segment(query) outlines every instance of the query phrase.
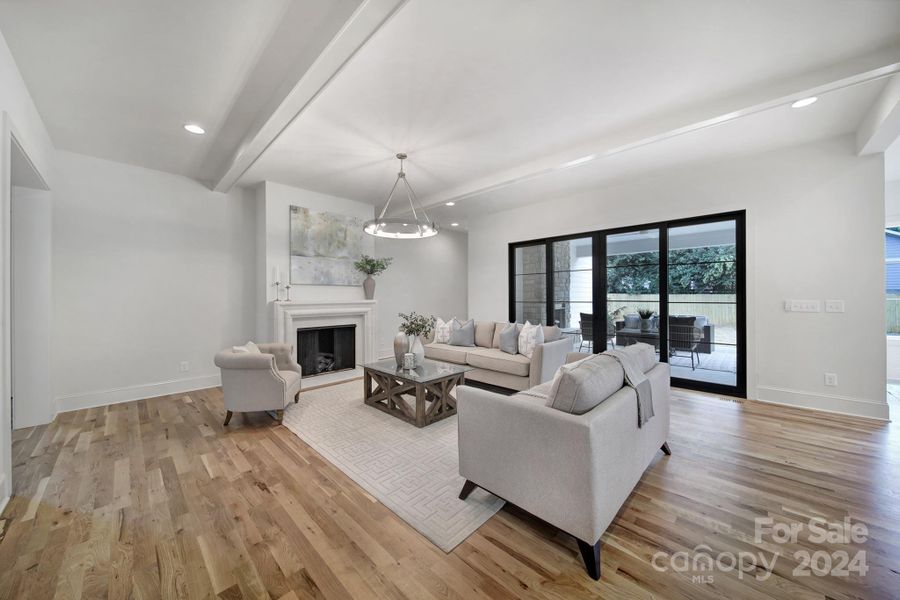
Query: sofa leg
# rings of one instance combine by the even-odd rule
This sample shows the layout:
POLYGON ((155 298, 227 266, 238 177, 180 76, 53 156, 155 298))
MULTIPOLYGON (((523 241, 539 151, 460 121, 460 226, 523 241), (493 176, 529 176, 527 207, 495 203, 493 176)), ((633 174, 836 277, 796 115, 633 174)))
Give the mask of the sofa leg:
POLYGON ((459 495, 459 500, 465 500, 469 495, 477 486, 475 483, 467 479, 459 495))
POLYGON ((227 410, 225 420, 223 426, 228 426, 233 415, 233 411, 227 410))
POLYGON ((591 544, 578 539, 578 545, 587 571, 590 577, 595 580, 599 580, 601 573, 600 546, 601 543, 599 539, 595 544, 591 544))
POLYGON ((667 442, 664 442, 662 446, 661 445, 661 449, 665 455, 669 456, 671 455, 671 451, 667 442))

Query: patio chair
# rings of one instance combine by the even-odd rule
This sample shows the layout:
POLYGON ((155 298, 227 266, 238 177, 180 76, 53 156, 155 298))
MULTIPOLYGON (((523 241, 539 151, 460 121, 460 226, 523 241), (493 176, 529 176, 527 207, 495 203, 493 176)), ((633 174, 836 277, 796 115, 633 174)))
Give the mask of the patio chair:
POLYGON ((702 330, 698 327, 694 326, 694 317, 671 317, 669 325, 669 352, 670 356, 677 356, 677 352, 688 352, 691 360, 691 367, 694 371, 700 364, 700 359, 698 348, 703 336, 702 330))

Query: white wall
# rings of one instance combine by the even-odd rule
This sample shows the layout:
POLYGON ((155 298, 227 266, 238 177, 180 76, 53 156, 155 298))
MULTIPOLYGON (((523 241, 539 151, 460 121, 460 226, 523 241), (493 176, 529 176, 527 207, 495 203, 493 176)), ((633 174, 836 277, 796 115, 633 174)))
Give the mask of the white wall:
POLYGON ((29 427, 50 422, 55 415, 51 382, 51 249, 52 205, 50 192, 13 186, 11 201, 12 281, 12 392, 14 405, 13 428, 29 427))
MULTIPOLYGON (((376 316, 378 336, 376 351, 379 356, 392 356, 392 343, 399 321, 396 314, 413 310, 427 314, 464 316, 467 312, 466 237, 464 233, 445 231, 438 236, 422 240, 388 240, 366 236, 363 252, 375 256, 390 256, 395 259, 388 271, 376 278, 376 316)), ((367 221, 374 217, 375 207, 368 204, 271 182, 263 182, 253 191, 257 222, 257 288, 254 292, 257 298, 257 339, 270 340, 273 334, 274 267, 279 267, 284 280, 289 272, 289 207, 293 205, 354 216, 367 221)), ((292 288, 292 299, 300 301, 319 302, 360 300, 365 297, 361 286, 331 286, 297 285, 292 288)))
POLYGON ((212 361, 216 351, 251 339, 254 328, 255 249, 253 204, 240 189, 224 194, 213 192, 192 179, 61 151, 55 156, 58 174, 53 223, 53 340, 54 392, 60 411, 215 386, 219 381, 219 371, 212 361), (189 372, 180 371, 180 362, 189 362, 189 372))
POLYGON ((400 321, 397 313, 413 311, 446 319, 453 317, 466 318, 468 313, 467 266, 468 239, 466 233, 444 229, 436 236, 420 240, 396 240, 377 238, 375 245, 377 257, 391 256, 394 260, 388 270, 376 277, 376 297, 378 303, 379 357, 393 356, 392 342, 397 332, 400 321))
POLYGON ((514 241, 742 209, 747 209, 748 281, 748 394, 751 398, 886 419, 883 269, 884 176, 882 156, 855 157, 853 138, 847 137, 718 163, 647 175, 633 181, 479 218, 469 232, 469 312, 477 317, 502 320, 507 317, 507 244, 514 241), (845 299, 846 314, 801 314, 783 312, 783 299, 845 299), (824 372, 838 373, 839 388, 824 386, 824 372))
POLYGON ((44 124, 34 104, 2 35, 0 35, 0 210, 0 231, 2 235, 0 242, 0 278, 3 282, 2 333, 3 340, 0 344, 0 385, 3 399, 0 403, 0 510, 4 505, 11 492, 11 423, 9 399, 11 392, 11 362, 10 349, 11 329, 9 321, 10 287, 10 223, 9 214, 11 187, 10 171, 11 149, 11 136, 14 136, 44 180, 52 187, 54 178, 53 167, 53 146, 44 124))

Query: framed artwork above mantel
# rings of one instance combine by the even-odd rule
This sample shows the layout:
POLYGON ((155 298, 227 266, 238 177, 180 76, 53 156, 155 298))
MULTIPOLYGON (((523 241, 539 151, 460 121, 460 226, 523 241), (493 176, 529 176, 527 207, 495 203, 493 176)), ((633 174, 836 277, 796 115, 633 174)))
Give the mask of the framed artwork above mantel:
POLYGON ((316 210, 297 206, 290 206, 290 285, 359 286, 364 276, 353 267, 353 263, 363 254, 372 252, 372 244, 363 231, 363 219, 349 215, 316 210))

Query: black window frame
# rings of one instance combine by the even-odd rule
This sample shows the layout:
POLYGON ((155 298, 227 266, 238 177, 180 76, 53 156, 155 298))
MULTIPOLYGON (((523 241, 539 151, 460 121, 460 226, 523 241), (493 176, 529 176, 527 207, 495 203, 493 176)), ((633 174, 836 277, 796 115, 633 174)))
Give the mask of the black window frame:
MULTIPOLYGON (((686 226, 725 221, 735 221, 736 263, 736 324, 737 346, 736 382, 735 386, 674 377, 670 380, 674 386, 706 392, 717 393, 746 398, 747 383, 746 332, 746 210, 734 211, 661 221, 636 225, 596 230, 509 243, 508 258, 509 287, 508 291, 509 321, 516 322, 515 275, 515 250, 522 247, 545 244, 546 309, 544 319, 545 324, 554 324, 554 304, 553 243, 590 237, 592 241, 593 257, 592 266, 593 352, 598 353, 606 350, 606 322, 603 316, 607 311, 607 236, 651 229, 656 229, 659 234, 659 271, 660 323, 668 323, 669 308, 668 279, 668 245, 669 229, 686 226)), ((668 341, 667 328, 661 328, 660 341, 660 362, 668 362, 668 341)))

